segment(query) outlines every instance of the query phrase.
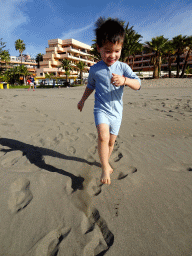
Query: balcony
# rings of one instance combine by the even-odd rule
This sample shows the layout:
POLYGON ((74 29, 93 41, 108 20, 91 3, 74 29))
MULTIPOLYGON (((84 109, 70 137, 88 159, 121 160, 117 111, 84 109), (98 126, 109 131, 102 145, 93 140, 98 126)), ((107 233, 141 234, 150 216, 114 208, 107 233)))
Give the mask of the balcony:
POLYGON ((53 52, 56 52, 57 47, 48 47, 50 48, 46 48, 46 52, 51 52, 49 51, 53 52))
POLYGON ((61 65, 60 61, 55 61, 53 60, 52 59, 51 64, 56 66, 61 65))
POLYGON ((60 59, 61 57, 61 55, 57 53, 55 53, 54 56, 54 58, 56 58, 60 59))
POLYGON ((44 72, 46 73, 47 72, 51 73, 59 71, 58 70, 58 68, 44 68, 43 71, 44 72))
POLYGON ((47 60, 49 61, 45 61, 41 62, 40 66, 45 66, 50 67, 51 63, 51 61, 47 60))
POLYGON ((47 59, 51 59, 53 55, 50 51, 49 53, 47 53, 43 56, 43 60, 47 59))
POLYGON ((92 56, 90 54, 80 49, 73 48, 72 46, 70 46, 62 48, 64 52, 66 52, 71 53, 69 52, 75 53, 86 56, 92 56))
POLYGON ((56 49, 58 53, 61 52, 65 52, 64 48, 58 46, 57 48, 56 46, 56 49))

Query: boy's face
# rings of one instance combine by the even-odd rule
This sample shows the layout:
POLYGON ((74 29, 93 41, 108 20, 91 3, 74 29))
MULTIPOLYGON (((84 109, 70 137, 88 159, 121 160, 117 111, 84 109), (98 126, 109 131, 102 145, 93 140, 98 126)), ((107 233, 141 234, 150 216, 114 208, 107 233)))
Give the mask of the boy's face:
POLYGON ((106 42, 102 47, 99 47, 97 44, 97 49, 100 54, 102 59, 106 64, 107 66, 111 66, 112 65, 117 61, 118 61, 121 55, 121 51, 122 49, 123 43, 119 42, 121 43, 116 42, 115 44, 110 42, 106 42))

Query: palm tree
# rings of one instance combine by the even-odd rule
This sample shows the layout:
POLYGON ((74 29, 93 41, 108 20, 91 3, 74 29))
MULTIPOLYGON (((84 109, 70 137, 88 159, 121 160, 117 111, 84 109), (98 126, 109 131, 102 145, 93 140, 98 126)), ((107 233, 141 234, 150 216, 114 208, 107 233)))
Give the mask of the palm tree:
MULTIPOLYGON (((1 62, 2 60, 5 64, 5 68, 2 68, 2 66, 0 71, 5 70, 6 70, 7 63, 9 63, 10 59, 10 55, 8 51, 9 50, 3 50, 0 54, 1 62)), ((1 63, 0 63, 1 65, 3 64, 1 63)))
POLYGON ((7 47, 6 46, 6 43, 4 42, 2 42, 2 37, 0 40, 0 55, 3 50, 3 48, 7 47))
POLYGON ((14 67, 5 71, 4 75, 5 81, 9 82, 11 84, 15 84, 17 81, 17 83, 19 82, 20 72, 20 67, 16 66, 17 67, 14 67))
POLYGON ((176 50, 176 54, 177 58, 176 60, 177 64, 177 73, 176 77, 179 78, 180 66, 180 55, 184 53, 184 49, 186 48, 186 37, 188 36, 177 35, 179 36, 174 37, 173 40, 173 45, 176 50))
POLYGON ((176 51, 174 48, 173 43, 172 41, 168 41, 165 46, 165 48, 164 55, 162 55, 166 58, 166 62, 168 62, 168 66, 169 78, 171 78, 171 65, 174 61, 175 63, 176 57, 175 55, 176 51))
POLYGON ((43 61, 43 54, 39 53, 38 55, 37 53, 36 59, 35 59, 38 65, 37 64, 37 68, 40 68, 40 61, 43 61))
POLYGON ((26 83, 26 77, 30 75, 29 71, 28 71, 27 67, 26 67, 23 65, 19 67, 19 74, 23 76, 24 80, 24 86, 26 83))
POLYGON ((51 78, 51 75, 47 73, 45 75, 45 79, 48 79, 48 84, 49 86, 49 82, 51 78))
POLYGON ((73 69, 71 65, 71 61, 67 59, 63 59, 62 61, 61 59, 61 65, 58 67, 64 69, 65 70, 66 80, 68 83, 68 76, 70 75, 70 71, 73 69))
MULTIPOLYGON (((4 61, 5 63, 5 67, 6 65, 10 60, 10 56, 8 50, 2 50, 6 47, 6 43, 4 42, 2 42, 2 37, 0 40, 0 57, 1 61, 4 61)), ((2 63, 0 61, 0 73, 3 69, 1 67, 2 63)))
POLYGON ((93 39, 95 40, 91 40, 94 42, 91 47, 92 49, 91 48, 91 53, 94 57, 96 61, 100 61, 101 59, 100 53, 97 51, 96 39, 93 39))
MULTIPOLYGON (((55 75, 52 73, 46 73, 45 75, 45 79, 48 79, 50 82, 50 80, 54 78, 55 75)), ((49 84, 49 83, 48 81, 48 86, 49 84)))
POLYGON ((23 40, 19 39, 15 41, 15 49, 19 51, 21 58, 21 66, 22 64, 22 55, 23 51, 27 48, 25 48, 25 44, 24 44, 23 40))
POLYGON ((185 50, 186 54, 185 61, 182 72, 180 77, 183 78, 185 71, 186 70, 189 57, 192 51, 192 36, 190 36, 186 38, 186 48, 185 50))
POLYGON ((12 74, 11 69, 9 69, 5 71, 3 75, 3 81, 10 83, 12 82, 12 74))
POLYGON ((140 54, 143 50, 143 45, 140 43, 136 43, 132 50, 133 61, 132 62, 132 68, 131 66, 132 70, 134 66, 134 62, 136 54, 140 54))
POLYGON ((86 66, 85 62, 81 61, 79 61, 76 65, 76 66, 80 71, 80 77, 81 83, 82 85, 83 75, 83 71, 84 71, 86 66))
POLYGON ((148 51, 154 52, 154 54, 151 59, 151 61, 154 66, 153 78, 159 78, 159 76, 161 68, 162 60, 162 56, 166 48, 166 43, 168 40, 166 37, 165 39, 163 35, 161 36, 160 36, 153 38, 152 39, 149 43, 149 41, 145 42, 146 46, 144 48, 148 51))
POLYGON ((188 74, 192 74, 192 68, 191 70, 189 66, 188 66, 185 71, 187 75, 188 74))
POLYGON ((124 63, 125 62, 128 60, 129 62, 129 56, 131 55, 130 52, 130 47, 129 42, 134 33, 133 26, 129 28, 129 24, 128 22, 125 28, 125 32, 124 43, 121 53, 121 59, 124 63))
MULTIPOLYGON (((121 54, 121 59, 123 62, 127 62, 129 65, 129 56, 132 55, 135 57, 136 52, 139 52, 137 51, 142 50, 142 44, 140 43, 142 36, 139 34, 134 30, 133 31, 133 26, 129 28, 129 24, 128 22, 125 28, 125 35, 124 42, 121 54)), ((133 59, 133 64, 134 62, 134 58, 133 59)))

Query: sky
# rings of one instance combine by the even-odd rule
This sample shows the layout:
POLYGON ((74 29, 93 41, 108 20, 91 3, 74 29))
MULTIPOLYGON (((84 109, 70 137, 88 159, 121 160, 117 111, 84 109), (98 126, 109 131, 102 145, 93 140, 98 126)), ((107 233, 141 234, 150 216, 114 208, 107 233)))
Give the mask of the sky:
POLYGON ((57 38, 64 39, 68 39, 72 38, 89 45, 93 44, 92 40, 95 38, 94 29, 94 25, 99 17, 112 18, 117 18, 124 21, 126 25, 129 21, 129 26, 133 26, 133 29, 142 36, 142 43, 149 41, 154 37, 164 35, 165 38, 171 39, 175 36, 180 35, 192 36, 192 0, 142 0, 118 0, 120 1, 99 0, 93 1, 89 0, 0 0, 0 37, 6 44, 6 50, 9 50, 10 56, 18 56, 19 52, 15 50, 15 41, 19 39, 23 40, 26 46, 25 54, 30 54, 33 59, 39 53, 45 54, 45 48, 48 47, 48 40, 57 38))

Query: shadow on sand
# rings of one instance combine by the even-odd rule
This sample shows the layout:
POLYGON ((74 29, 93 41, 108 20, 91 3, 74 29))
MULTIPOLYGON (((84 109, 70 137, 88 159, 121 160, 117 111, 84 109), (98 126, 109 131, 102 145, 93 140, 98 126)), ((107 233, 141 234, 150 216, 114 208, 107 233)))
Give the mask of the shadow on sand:
POLYGON ((93 165, 100 166, 100 164, 96 162, 90 162, 82 158, 72 156, 68 156, 52 150, 27 144, 16 140, 5 138, 0 138, 0 145, 9 147, 11 149, 1 149, 0 151, 5 152, 9 152, 19 150, 23 152, 23 156, 24 154, 30 162, 31 164, 35 164, 38 168, 46 170, 50 172, 56 172, 63 175, 70 177, 72 181, 72 188, 74 192, 78 189, 82 190, 83 188, 83 184, 84 178, 80 176, 78 177, 74 175, 73 174, 61 169, 59 169, 51 165, 45 163, 43 155, 44 156, 48 156, 55 157, 71 161, 75 161, 88 164, 89 165, 93 165))
MULTIPOLYGON (((77 190, 83 190, 83 186, 84 178, 80 176, 78 177, 68 172, 45 163, 44 156, 48 156, 55 157, 71 161, 77 161, 75 162, 85 163, 92 166, 93 165, 100 167, 100 163, 94 162, 90 162, 82 158, 70 156, 65 155, 52 150, 27 144, 16 140, 5 138, 0 138, 0 145, 8 147, 9 148, 4 148, 0 149, 0 151, 6 153, 19 150, 27 157, 31 164, 35 164, 38 168, 46 170, 50 172, 56 172, 71 178, 72 182, 72 187, 74 193, 77 190)), ((99 228, 108 247, 107 249, 97 254, 97 256, 102 256, 106 254, 106 253, 114 243, 114 235, 109 229, 105 220, 100 216, 99 212, 96 208, 92 213, 92 216, 95 224, 97 224, 99 228)))

